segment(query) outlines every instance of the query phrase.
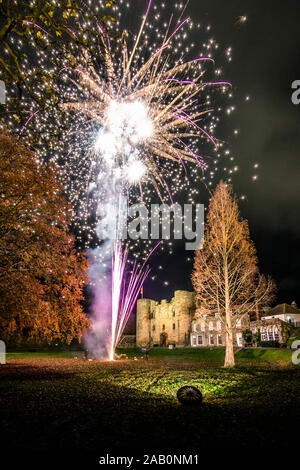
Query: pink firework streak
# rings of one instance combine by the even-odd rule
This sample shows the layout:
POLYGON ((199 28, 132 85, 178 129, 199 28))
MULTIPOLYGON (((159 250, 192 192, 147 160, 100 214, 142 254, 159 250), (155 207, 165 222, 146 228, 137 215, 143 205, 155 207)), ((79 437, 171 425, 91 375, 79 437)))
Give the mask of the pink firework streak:
POLYGON ((158 242, 154 248, 151 251, 141 267, 138 267, 137 263, 135 262, 129 278, 128 287, 125 286, 126 266, 128 255, 128 249, 123 249, 120 242, 116 241, 114 245, 112 264, 112 322, 111 343, 109 353, 109 360, 112 361, 115 359, 115 349, 122 335, 130 315, 138 297, 140 291, 149 274, 150 270, 149 266, 145 265, 154 252, 162 242, 158 242))
POLYGON ((39 113, 39 110, 36 110, 35 112, 31 114, 22 127, 19 133, 19 136, 21 136, 27 125, 36 114, 39 113))

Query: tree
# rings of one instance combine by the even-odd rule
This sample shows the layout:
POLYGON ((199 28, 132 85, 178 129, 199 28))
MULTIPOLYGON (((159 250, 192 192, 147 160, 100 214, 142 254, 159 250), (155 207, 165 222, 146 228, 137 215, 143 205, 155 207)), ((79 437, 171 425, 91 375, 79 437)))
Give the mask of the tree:
POLYGON ((76 252, 73 237, 68 231, 71 213, 71 208, 62 194, 62 187, 58 181, 55 168, 51 165, 41 164, 32 152, 22 144, 0 130, 0 337, 5 340, 19 341, 24 335, 31 340, 51 342, 59 340, 70 343, 74 337, 80 339, 82 334, 90 327, 90 323, 83 311, 81 304, 83 297, 82 290, 87 280, 87 262, 85 256, 76 252))
POLYGON ((248 347, 248 345, 252 346, 253 342, 253 334, 251 330, 249 329, 247 329, 243 331, 242 335, 245 342, 248 347))
POLYGON ((217 187, 209 205, 203 249, 196 251, 192 280, 198 303, 197 315, 202 317, 209 312, 215 312, 225 329, 226 341, 225 367, 235 366, 233 342, 233 331, 237 322, 255 309, 256 305, 262 304, 267 305, 273 298, 275 286, 273 281, 269 278, 267 279, 259 273, 257 256, 254 244, 251 240, 247 221, 242 219, 239 213, 237 198, 232 193, 232 187, 221 181, 217 187))
POLYGON ((35 110, 50 112, 59 104, 61 98, 59 84, 63 69, 75 69, 83 56, 87 55, 95 67, 100 56, 93 49, 96 42, 101 48, 102 31, 111 33, 111 25, 116 22, 114 15, 115 0, 106 0, 102 2, 94 0, 94 5, 84 0, 0 0, 0 79, 6 83, 8 100, 4 110, 6 114, 0 119, 4 122, 20 129, 35 110))

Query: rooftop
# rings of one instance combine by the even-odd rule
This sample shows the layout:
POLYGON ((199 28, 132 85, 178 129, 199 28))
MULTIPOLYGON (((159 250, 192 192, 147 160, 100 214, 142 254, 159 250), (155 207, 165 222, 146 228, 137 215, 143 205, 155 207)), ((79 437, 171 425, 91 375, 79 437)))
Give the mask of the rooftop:
POLYGON ((276 306, 267 312, 266 316, 273 316, 285 314, 300 314, 300 309, 295 306, 297 304, 293 305, 290 305, 286 303, 284 303, 276 306))

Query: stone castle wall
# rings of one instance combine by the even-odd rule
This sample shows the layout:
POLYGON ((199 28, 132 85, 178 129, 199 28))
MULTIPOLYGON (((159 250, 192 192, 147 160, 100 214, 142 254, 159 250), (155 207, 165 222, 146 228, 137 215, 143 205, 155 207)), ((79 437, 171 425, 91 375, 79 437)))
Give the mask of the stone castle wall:
POLYGON ((137 303, 136 334, 136 343, 138 347, 151 345, 168 346, 170 343, 178 346, 185 346, 189 345, 189 341, 191 326, 191 322, 195 309, 195 296, 192 292, 177 290, 170 302, 163 300, 159 302, 149 299, 139 299, 137 303))

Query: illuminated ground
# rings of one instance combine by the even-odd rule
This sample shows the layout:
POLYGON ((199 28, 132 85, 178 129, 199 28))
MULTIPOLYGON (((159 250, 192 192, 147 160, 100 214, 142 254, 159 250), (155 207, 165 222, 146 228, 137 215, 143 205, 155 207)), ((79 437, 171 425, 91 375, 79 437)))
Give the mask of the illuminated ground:
POLYGON ((190 451, 202 453, 212 448, 232 447, 242 449, 289 447, 297 440, 297 434, 293 433, 292 427, 300 419, 300 366, 291 366, 291 351, 268 351, 262 356, 255 359, 247 358, 247 350, 238 357, 238 367, 234 370, 225 370, 221 367, 223 351, 154 351, 147 362, 138 354, 138 360, 129 359, 112 363, 90 362, 64 354, 9 354, 8 364, 0 367, 0 406, 3 422, 4 447, 11 456, 36 456, 38 452, 46 452, 50 457, 59 452, 71 456, 79 454, 91 459, 107 453, 118 455, 144 454, 156 451, 177 453, 190 451), (186 408, 178 404, 175 395, 178 388, 185 384, 193 384, 201 390, 204 396, 203 408, 186 408))

